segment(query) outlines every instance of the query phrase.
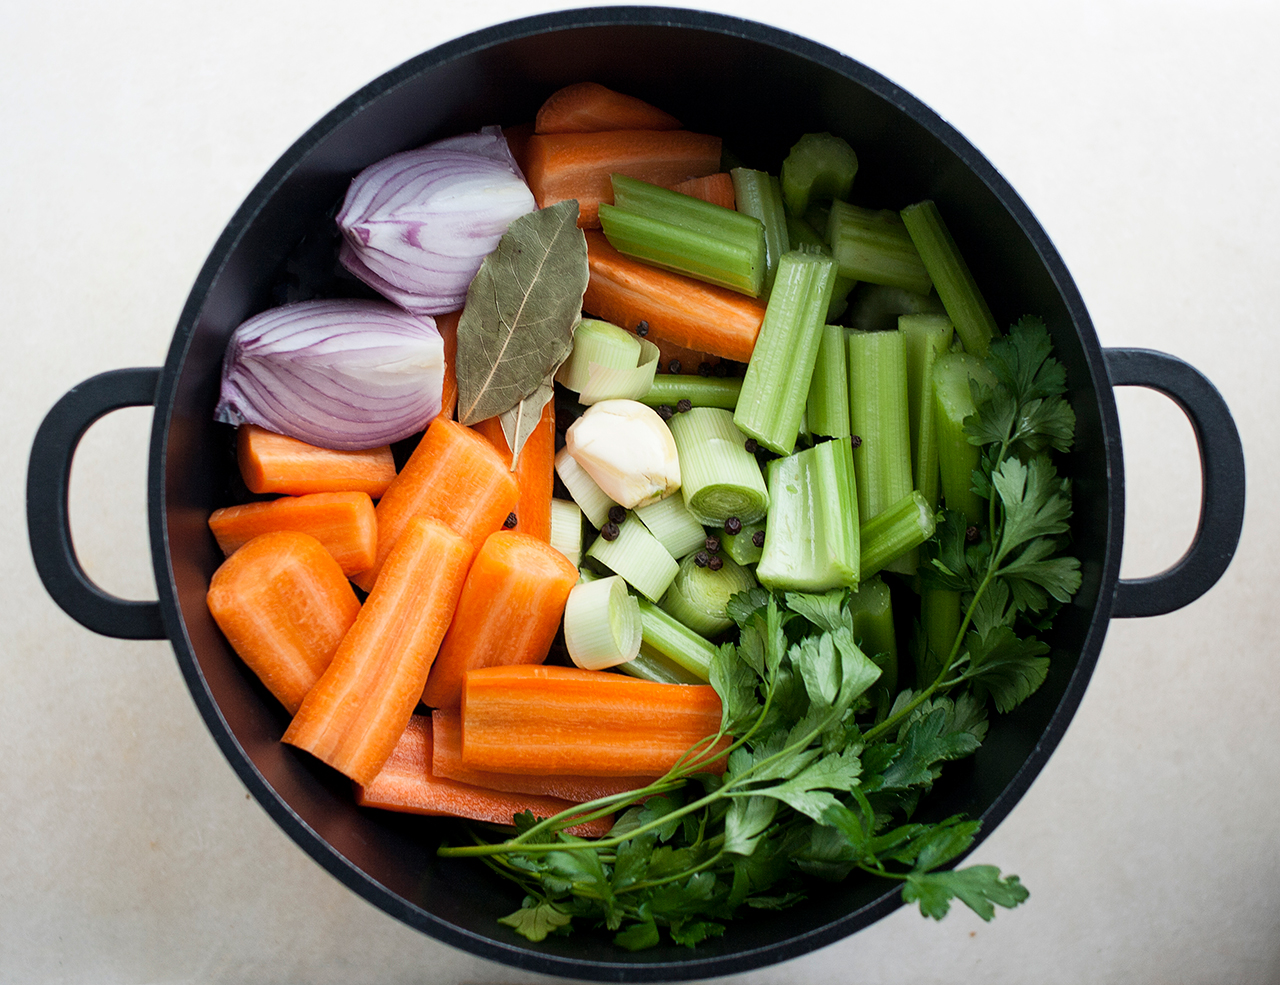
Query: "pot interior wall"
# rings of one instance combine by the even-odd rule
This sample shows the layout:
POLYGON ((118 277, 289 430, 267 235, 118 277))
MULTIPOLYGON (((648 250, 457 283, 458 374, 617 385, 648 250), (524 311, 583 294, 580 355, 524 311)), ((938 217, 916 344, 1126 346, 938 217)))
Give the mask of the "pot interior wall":
POLYGON ((943 780, 931 810, 1002 818, 1033 778, 1073 713, 1101 640, 1095 617, 1108 560, 1109 473, 1102 401, 1091 367, 1099 366, 1096 340, 1065 270, 1028 213, 984 160, 931 113, 871 72, 812 44, 752 25, 724 34, 724 19, 686 20, 712 29, 617 23, 556 30, 531 38, 512 28, 452 44, 407 64, 338 108, 289 151, 231 222, 191 297, 170 356, 157 424, 163 456, 152 458, 163 493, 164 549, 157 562, 170 630, 197 702, 228 757, 260 801, 308 851, 385 910, 450 943, 518 965, 609 978, 608 965, 633 966, 627 974, 648 978, 681 961, 680 977, 724 972, 798 954, 866 924, 896 906, 892 889, 863 881, 816 890, 807 904, 759 919, 747 917, 696 951, 672 947, 628 956, 586 933, 533 946, 493 921, 519 905, 519 896, 477 864, 440 861, 432 854, 440 839, 458 837, 451 823, 361 810, 353 806, 348 781, 279 742, 286 715, 233 655, 207 613, 204 594, 221 557, 206 525, 208 513, 241 495, 228 427, 212 423, 223 347, 236 324, 270 305, 314 293, 361 294, 360 286, 335 274, 335 236, 330 218, 354 173, 385 155, 460 131, 531 120, 542 99, 564 84, 589 78, 646 99, 678 115, 689 129, 717 133, 747 165, 772 170, 803 132, 829 130, 848 139, 860 157, 854 202, 893 209, 927 197, 936 199, 1001 326, 1028 312, 1045 318, 1067 370, 1079 424, 1076 450, 1066 465, 1076 482, 1075 550, 1085 565, 1085 587, 1054 625, 1051 679, 1017 713, 997 718, 980 753, 943 780))

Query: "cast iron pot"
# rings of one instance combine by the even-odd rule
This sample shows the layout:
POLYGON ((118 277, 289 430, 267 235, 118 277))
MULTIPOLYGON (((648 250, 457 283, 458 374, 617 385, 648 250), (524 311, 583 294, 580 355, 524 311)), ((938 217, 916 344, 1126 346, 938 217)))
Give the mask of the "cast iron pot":
POLYGON ((293 145, 257 186, 222 233, 189 296, 163 367, 109 371, 72 389, 53 407, 37 434, 28 476, 28 523, 36 564, 49 593, 71 616, 97 633, 124 638, 171 640, 194 700, 221 749, 248 789, 292 839, 347 886, 394 917, 446 943, 497 961, 550 974, 613 981, 687 979, 743 971, 803 954, 863 928, 901 905, 897 888, 866 879, 814 889, 808 901, 785 912, 744 917, 694 951, 669 945, 631 955, 588 933, 531 944, 494 920, 519 906, 520 895, 473 861, 437 859, 433 849, 456 829, 448 822, 357 809, 346 779, 280 742, 286 714, 236 658, 205 609, 205 592, 222 557, 205 523, 212 510, 233 500, 237 481, 228 428, 212 421, 224 344, 245 318, 281 301, 318 292, 356 290, 335 277, 332 215, 354 173, 386 155, 461 131, 531 120, 544 97, 570 81, 595 80, 675 112, 689 129, 717 134, 750 166, 773 169, 801 133, 827 130, 848 138, 860 157, 855 199, 862 205, 895 208, 926 198, 936 200, 1001 326, 1028 312, 1044 317, 1067 372, 1078 428, 1075 449, 1061 467, 1074 481, 1073 551, 1083 562, 1083 587, 1053 624, 1050 678, 1015 713, 996 717, 978 755, 951 766, 928 803, 938 817, 964 810, 990 832, 1021 797, 1055 748, 1082 697, 1111 618, 1167 613, 1194 600, 1218 580, 1235 550, 1244 514, 1244 465, 1240 439, 1221 396, 1200 373, 1172 356, 1144 350, 1101 349, 1077 289, 1042 228, 992 165, 937 115, 889 81, 837 52, 776 29, 723 16, 679 10, 615 7, 565 12, 510 22, 443 45, 400 66, 347 99, 293 145), (66 506, 71 458, 89 424, 117 407, 154 404, 149 471, 149 523, 159 601, 126 601, 106 594, 85 577, 71 546, 66 506), (1122 457, 1113 385, 1137 385, 1164 391, 1186 411, 1199 444, 1204 499, 1195 541, 1179 564, 1152 579, 1119 580, 1124 508, 1122 457))

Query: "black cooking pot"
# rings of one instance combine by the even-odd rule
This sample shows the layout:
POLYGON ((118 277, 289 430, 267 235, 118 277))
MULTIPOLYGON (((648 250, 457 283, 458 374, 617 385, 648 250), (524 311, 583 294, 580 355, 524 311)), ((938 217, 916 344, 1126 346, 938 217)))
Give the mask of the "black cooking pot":
POLYGON ((658 980, 727 974, 794 957, 865 927, 901 904, 897 888, 867 879, 815 890, 808 901, 789 910, 735 921, 725 935, 691 950, 670 946, 629 955, 588 934, 531 944, 494 921, 520 904, 519 894, 473 861, 437 859, 434 849, 453 823, 357 809, 345 778, 279 742, 287 716, 235 656, 209 616, 204 593, 222 557, 205 523, 212 509, 232 501, 237 480, 228 427, 212 422, 222 356, 229 335, 242 320, 280 301, 320 291, 355 290, 334 279, 333 212, 354 173, 388 154, 486 124, 529 121, 544 98, 563 84, 592 79, 677 113, 690 130, 716 133, 750 166, 774 168, 800 133, 827 130, 848 138, 861 158, 856 190, 860 205, 896 208, 928 197, 936 200, 1001 325, 1029 312, 1044 317, 1067 374, 1078 427, 1075 449, 1061 467, 1074 481, 1073 551, 1083 562, 1083 587, 1054 623, 1050 677, 1034 696, 1009 715, 996 717, 977 756, 952 766, 931 797, 934 811, 980 817, 988 834, 1021 797, 1055 748, 1083 695, 1111 616, 1159 615, 1190 603, 1217 581, 1235 551, 1244 512, 1244 464, 1239 437, 1223 400, 1199 372, 1161 352, 1101 349, 1077 289, 1041 227, 991 164, 934 113, 886 79, 832 50, 772 28, 719 15, 667 9, 614 7, 560 13, 515 21, 448 43, 398 67, 348 99, 296 142, 256 187, 219 238, 187 301, 164 367, 105 372, 68 392, 49 413, 37 434, 28 476, 28 522, 35 561, 49 593, 71 616, 98 633, 125 638, 170 638, 194 699, 223 752, 253 795, 300 846, 355 892, 414 928, 475 954, 539 972, 605 980, 658 980), (128 602, 103 593, 84 575, 71 546, 66 504, 71 458, 89 424, 117 407, 155 406, 149 473, 149 518, 159 602, 128 602), (1195 541, 1179 564, 1152 579, 1119 580, 1125 492, 1114 385, 1136 385, 1163 390, 1187 412, 1200 447, 1204 502, 1195 541))

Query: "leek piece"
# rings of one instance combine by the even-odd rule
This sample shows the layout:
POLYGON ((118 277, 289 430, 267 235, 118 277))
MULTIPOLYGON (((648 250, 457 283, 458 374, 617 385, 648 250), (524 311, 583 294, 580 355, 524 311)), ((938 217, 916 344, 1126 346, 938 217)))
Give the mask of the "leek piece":
POLYGON ((662 597, 678 571, 679 564, 644 525, 629 514, 625 521, 618 525, 619 535, 611 542, 600 535, 587 550, 587 556, 596 560, 618 575, 644 596, 655 602, 662 597))
POLYGON ((918 314, 901 316, 898 323, 905 340, 911 449, 914 484, 931 507, 937 508, 940 492, 937 437, 934 424, 935 404, 933 389, 933 366, 938 357, 949 350, 953 333, 952 323, 945 315, 918 314))
POLYGON ((654 649, 648 646, 642 641, 639 654, 632 660, 619 665, 616 669, 630 676, 647 681, 666 684, 695 685, 708 683, 706 679, 700 678, 654 649))
POLYGON ((634 369, 640 362, 642 340, 632 333, 607 321, 591 318, 583 318, 573 333, 573 346, 568 357, 555 374, 555 380, 576 393, 580 393, 588 383, 592 363, 602 367, 621 369, 634 369))
POLYGON ((850 419, 852 432, 862 439, 853 454, 857 480, 859 516, 864 523, 897 502, 913 490, 908 402, 905 337, 898 331, 888 332, 848 332, 850 419))
POLYGON ((899 214, 889 210, 876 211, 837 201, 832 204, 826 237, 842 275, 861 281, 900 287, 927 295, 933 283, 899 214))
POLYGON ((847 142, 841 138, 825 132, 804 134, 791 149, 781 166, 781 188, 787 207, 795 215, 803 216, 812 201, 842 200, 847 197, 858 168, 857 155, 847 142))
POLYGON ((847 360, 846 356, 845 331, 841 326, 827 324, 823 326, 806 405, 807 428, 812 434, 829 437, 847 437, 851 434, 847 360))
POLYGON ((953 646, 962 621, 960 592, 926 586, 921 593, 921 609, 922 645, 917 652, 917 688, 923 688, 935 680, 953 646))
POLYGON ((770 500, 762 556, 755 571, 759 582, 769 588, 819 592, 841 587, 856 587, 859 581, 861 557, 855 473, 849 439, 836 439, 770 462, 768 473, 770 500))
POLYGON ((830 298, 835 272, 835 262, 819 255, 791 251, 783 256, 734 414, 734 424, 767 448, 781 454, 789 454, 794 447, 810 383, 819 340, 830 298))
POLYGON ((642 651, 656 652, 682 668, 703 683, 709 681, 711 662, 718 648, 701 635, 657 605, 642 599, 638 601, 642 627, 642 651))
POLYGON ((577 568, 581 562, 583 545, 582 512, 579 506, 571 501, 553 498, 551 502, 551 518, 550 545, 559 551, 577 568))
POLYGON ((689 554, 681 560, 678 573, 659 603, 660 608, 693 631, 707 637, 718 636, 734 624, 725 609, 730 596, 756 587, 756 580, 748 569, 741 566, 729 558, 720 557, 721 565, 719 570, 697 565, 696 554, 689 554))
POLYGON ((854 636, 860 649, 881 668, 882 674, 876 683, 877 687, 883 686, 889 696, 897 693, 898 663, 898 649, 889 586, 877 575, 862 582, 857 591, 850 596, 849 609, 852 619, 854 636))
POLYGON ((633 512, 673 557, 680 558, 703 547, 706 537, 706 531, 702 525, 685 506, 683 497, 673 495, 637 509, 633 512))
POLYGON ((742 383, 741 378, 725 377, 705 377, 695 374, 663 374, 655 376, 648 391, 636 399, 649 406, 657 407, 664 405, 675 407, 681 399, 688 399, 694 407, 715 407, 732 410, 736 407, 742 383))
POLYGON ((934 202, 926 200, 902 209, 901 216, 908 232, 966 351, 982 357, 986 356, 990 341, 999 331, 987 303, 934 202))
POLYGON ((766 525, 760 521, 751 523, 743 523, 741 531, 737 534, 730 534, 726 532, 718 534, 721 542, 721 550, 740 565, 754 564, 759 561, 762 553, 762 547, 755 544, 753 538, 756 533, 764 531, 766 525))
POLYGON ((850 301, 850 309, 846 323, 850 329, 869 331, 897 329, 899 316, 906 314, 946 314, 945 308, 935 294, 922 294, 887 285, 863 283, 858 285, 850 301))
POLYGON ((696 407, 687 412, 676 414, 668 423, 676 444, 681 472, 681 491, 686 507, 703 525, 720 526, 728 517, 735 516, 745 523, 762 519, 768 507, 768 491, 755 456, 745 449, 746 436, 736 427, 733 414, 721 408, 696 407))
POLYGON ((781 256, 791 248, 788 230, 787 216, 784 208, 780 180, 776 177, 763 172, 744 168, 734 168, 730 172, 735 194, 736 211, 759 219, 764 228, 765 255, 766 269, 763 292, 766 296, 772 288, 781 256))
MULTIPOLYGON (((808 222, 803 219, 788 215, 787 220, 790 240, 793 248, 811 252, 815 251, 825 256, 831 256, 830 248, 820 234, 808 222)), ((832 295, 825 318, 826 323, 834 323, 843 315, 847 308, 849 295, 857 284, 856 280, 842 275, 838 272, 833 282, 832 295)))
POLYGON ((592 525, 598 529, 607 522, 609 510, 615 503, 568 452, 567 448, 562 448, 555 456, 555 469, 566 489, 592 525))
POLYGON ((625 580, 617 575, 574 585, 570 592, 564 610, 564 634, 566 646, 575 665, 585 670, 604 670, 634 659, 640 651, 642 632, 641 619, 637 600, 628 593, 625 580))
POLYGON ((965 418, 976 412, 970 384, 971 379, 992 386, 996 383, 994 377, 979 357, 966 353, 952 352, 940 356, 934 364, 935 428, 937 437, 942 497, 948 508, 962 512, 970 525, 981 524, 986 520, 985 501, 972 490, 972 476, 979 463, 980 449, 969 441, 963 426, 965 418))
POLYGON ((911 491, 898 502, 861 525, 861 574, 865 579, 881 571, 892 562, 916 549, 933 535, 935 528, 935 514, 918 491, 911 491))

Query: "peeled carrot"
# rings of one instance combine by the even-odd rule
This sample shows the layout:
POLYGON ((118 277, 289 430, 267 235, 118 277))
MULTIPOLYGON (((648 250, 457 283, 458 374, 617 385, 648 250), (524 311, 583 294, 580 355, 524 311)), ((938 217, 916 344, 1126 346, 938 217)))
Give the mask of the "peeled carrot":
POLYGON ((295 495, 324 492, 362 491, 374 498, 380 497, 396 474, 390 446, 355 451, 341 451, 326 449, 246 423, 237 429, 237 455, 240 471, 247 487, 254 493, 280 493, 295 495))
POLYGON ((476 550, 489 534, 500 528, 519 502, 518 483, 492 445, 476 432, 442 416, 432 422, 410 458, 377 505, 378 544, 375 565, 353 578, 357 586, 371 591, 383 563, 412 516, 420 513, 438 520, 469 541, 476 550))
POLYGON ((583 303, 584 309, 597 317, 633 330, 641 320, 648 323, 650 340, 662 339, 692 350, 742 362, 749 360, 764 317, 765 304, 760 300, 644 264, 616 251, 601 232, 586 232, 590 276, 583 303))
POLYGON ((689 179, 671 186, 671 190, 691 196, 730 209, 736 209, 736 199, 731 175, 727 172, 718 172, 711 175, 689 179))
MULTIPOLYGON (((432 772, 432 720, 425 716, 413 716, 381 770, 367 783, 356 787, 356 800, 359 805, 432 816, 449 816, 507 825, 513 824, 515 815, 529 809, 537 817, 550 817, 573 806, 571 801, 550 797, 499 791, 435 776, 432 772)), ((602 837, 613 824, 609 817, 569 827, 566 832, 582 837, 602 837)))
MULTIPOLYGON (((463 762, 468 768, 498 772, 619 776, 661 775, 673 766, 694 743, 716 735, 721 719, 721 700, 711 686, 651 683, 615 673, 551 666, 484 667, 467 673, 462 702, 463 762)), ((707 771, 723 772, 724 758, 712 759, 729 743, 726 736, 719 747, 702 752, 707 771)))
POLYGON ((406 726, 418 700, 452 615, 474 552, 468 540, 437 521, 422 515, 410 517, 365 603, 326 671, 306 696, 282 740, 303 749, 360 783, 368 783, 379 772, 406 726))
POLYGON ((229 555, 256 536, 279 530, 294 530, 309 534, 318 540, 339 564, 346 577, 364 570, 373 564, 376 552, 377 534, 374 505, 368 494, 363 492, 332 492, 280 498, 272 501, 256 502, 219 509, 210 516, 208 524, 224 554, 229 555))
POLYGON ((622 94, 594 82, 581 82, 564 87, 551 95, 538 111, 534 130, 540 134, 608 131, 621 130, 678 130, 682 126, 675 117, 635 97, 622 94))
MULTIPOLYGON (((514 471, 519 488, 519 499, 515 510, 516 522, 512 528, 550 543, 551 510, 554 482, 555 434, 554 401, 549 401, 544 408, 539 422, 523 446, 514 471)), ((512 455, 499 419, 495 417, 479 422, 471 427, 486 438, 500 454, 509 467, 512 455)))
POLYGON ((577 568, 548 543, 524 533, 502 530, 491 534, 477 553, 469 571, 451 623, 422 694, 423 703, 434 708, 456 708, 461 700, 465 672, 486 666, 543 663, 557 632, 570 590, 579 578, 577 568))
POLYGON ((444 344, 445 373, 442 388, 442 406, 440 415, 448 419, 454 418, 458 390, 456 372, 457 332, 461 311, 434 316, 435 322, 444 344))
POLYGON ((295 531, 279 531, 259 535, 231 555, 212 576, 207 596, 209 611, 237 654, 290 713, 295 713, 309 690, 321 677, 360 610, 359 601, 337 562, 314 537, 295 531))
POLYGON ((526 146, 526 177, 540 209, 567 199, 577 199, 580 208, 578 225, 583 228, 599 228, 598 205, 613 202, 610 174, 619 173, 666 187, 689 178, 712 174, 720 169, 721 138, 679 130, 616 130, 588 133, 533 134, 526 146))

